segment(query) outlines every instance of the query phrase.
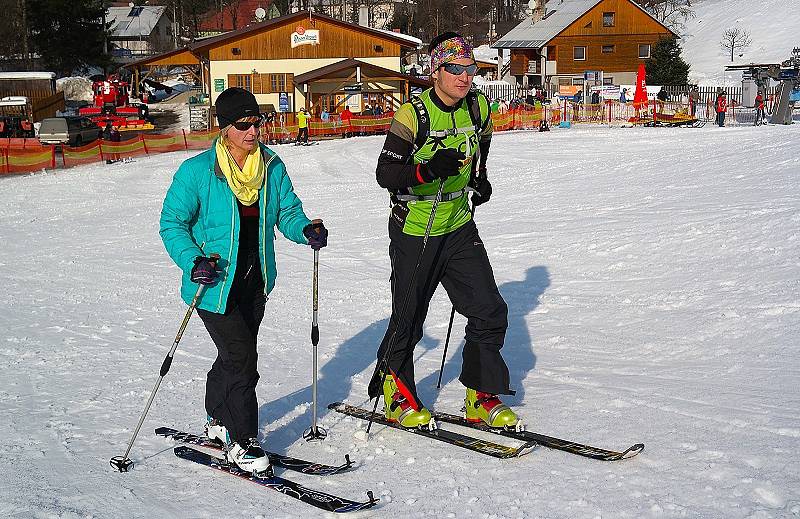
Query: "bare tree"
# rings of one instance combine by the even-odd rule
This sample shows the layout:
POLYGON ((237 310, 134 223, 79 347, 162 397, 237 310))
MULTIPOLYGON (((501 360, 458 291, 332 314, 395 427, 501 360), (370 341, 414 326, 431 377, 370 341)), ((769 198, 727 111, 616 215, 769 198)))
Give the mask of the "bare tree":
POLYGON ((692 6, 692 0, 636 0, 636 2, 654 17, 662 23, 674 31, 682 29, 685 22, 695 16, 692 6))
POLYGON ((721 47, 730 51, 731 62, 734 62, 734 56, 737 50, 742 50, 746 48, 751 44, 750 33, 742 28, 734 27, 726 30, 723 34, 722 40, 720 42, 721 47))

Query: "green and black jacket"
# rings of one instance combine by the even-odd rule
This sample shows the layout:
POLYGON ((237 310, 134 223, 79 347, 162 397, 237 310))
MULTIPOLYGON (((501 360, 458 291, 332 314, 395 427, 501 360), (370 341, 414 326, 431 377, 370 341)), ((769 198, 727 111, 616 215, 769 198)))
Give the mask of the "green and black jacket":
MULTIPOLYGON (((460 169, 460 174, 446 179, 443 191, 445 195, 465 190, 470 181, 477 164, 477 169, 484 172, 493 130, 488 102, 482 92, 472 91, 454 107, 446 106, 438 97, 432 89, 427 89, 415 100, 402 105, 395 114, 378 160, 376 175, 378 184, 392 193, 392 221, 402 227, 403 233, 423 237, 434 201, 430 200, 399 201, 397 197, 401 195, 414 195, 432 198, 438 192, 439 182, 425 183, 421 174, 422 169, 437 150, 444 148, 456 149, 465 153, 466 158, 460 169)), ((455 230, 471 220, 468 198, 468 193, 464 191, 462 195, 450 201, 445 196, 438 206, 430 235, 435 236, 446 234, 455 230)))

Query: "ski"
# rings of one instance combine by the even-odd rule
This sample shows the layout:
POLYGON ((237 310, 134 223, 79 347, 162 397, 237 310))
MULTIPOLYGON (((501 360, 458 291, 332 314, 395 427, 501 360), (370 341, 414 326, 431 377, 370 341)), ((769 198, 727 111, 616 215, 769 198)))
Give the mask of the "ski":
POLYGON ((343 414, 366 420, 372 419, 376 423, 450 444, 483 454, 503 459, 513 458, 522 456, 530 452, 534 449, 536 442, 525 440, 523 446, 515 447, 502 445, 448 430, 439 429, 405 428, 395 422, 388 421, 383 414, 376 413, 340 402, 329 404, 328 408, 343 414))
POLYGON ((598 460, 607 461, 616 461, 630 458, 639 454, 644 448, 644 444, 638 443, 631 446, 621 452, 604 449, 561 439, 533 432, 491 428, 485 424, 468 422, 464 417, 440 412, 432 412, 433 418, 439 421, 458 425, 492 433, 519 440, 533 442, 548 448, 555 449, 598 460))
MULTIPOLYGON (((286 469, 306 474, 312 475, 325 476, 347 471, 353 466, 353 462, 350 460, 349 455, 345 455, 345 463, 338 466, 333 466, 311 462, 296 458, 266 451, 270 462, 272 466, 286 469)), ((158 435, 173 439, 182 443, 194 445, 216 450, 222 452, 223 448, 220 443, 207 437, 184 432, 174 429, 166 427, 159 427, 154 431, 158 435)))
POLYGON ((258 477, 241 469, 237 466, 227 464, 224 460, 185 445, 180 445, 173 449, 176 456, 217 470, 280 492, 285 495, 299 500, 326 511, 340 513, 359 511, 373 507, 378 501, 373 495, 371 491, 366 492, 369 500, 365 502, 354 501, 333 495, 307 488, 293 481, 273 475, 258 477))

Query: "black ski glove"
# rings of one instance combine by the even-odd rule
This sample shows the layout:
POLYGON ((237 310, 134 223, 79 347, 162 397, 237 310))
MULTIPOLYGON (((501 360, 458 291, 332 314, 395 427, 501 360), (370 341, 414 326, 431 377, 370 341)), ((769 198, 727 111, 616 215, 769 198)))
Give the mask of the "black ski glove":
POLYGON ((481 170, 478 175, 470 180, 470 186, 476 189, 471 198, 474 208, 484 203, 489 201, 492 193, 492 186, 486 175, 486 170, 481 170))
POLYGON ((325 227, 321 219, 315 219, 311 223, 306 225, 303 229, 303 233, 312 249, 319 250, 327 245, 328 230, 325 227))
POLYGON ((214 284, 218 276, 218 273, 216 269, 216 258, 212 258, 201 256, 199 256, 194 259, 194 265, 191 271, 190 278, 192 282, 205 285, 214 284))
POLYGON ((420 168, 420 176, 428 183, 435 181, 437 179, 446 180, 448 177, 458 175, 462 164, 466 157, 464 153, 454 149, 445 148, 439 150, 424 164, 420 168))

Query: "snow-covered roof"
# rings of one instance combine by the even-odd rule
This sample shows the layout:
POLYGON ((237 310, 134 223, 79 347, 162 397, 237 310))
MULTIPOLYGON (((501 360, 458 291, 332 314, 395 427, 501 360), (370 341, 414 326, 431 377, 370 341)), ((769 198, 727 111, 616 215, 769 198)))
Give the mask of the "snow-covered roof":
POLYGON ((540 48, 602 0, 564 0, 560 2, 550 1, 543 18, 534 24, 529 16, 498 41, 491 46, 495 48, 540 48))
POLYGON ((55 79, 56 75, 52 72, 0 72, 0 80, 7 80, 18 79, 22 80, 31 79, 55 79))
POLYGON ((373 28, 374 30, 385 33, 416 44, 418 48, 422 46, 423 42, 418 38, 399 32, 392 31, 383 29, 373 28))
POLYGON ((107 20, 112 22, 111 31, 112 37, 121 38, 133 38, 141 36, 149 36, 166 10, 166 6, 136 6, 132 7, 108 7, 107 20))

